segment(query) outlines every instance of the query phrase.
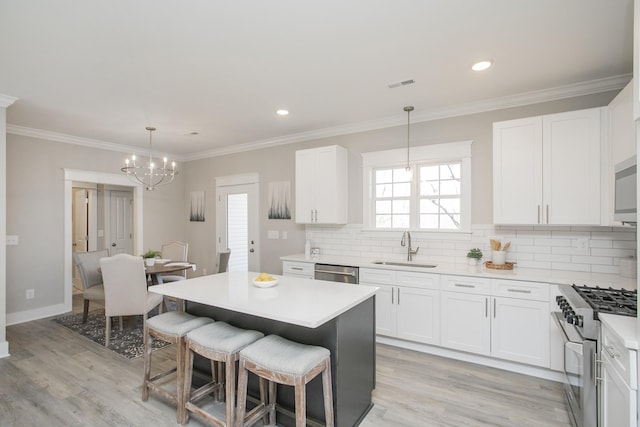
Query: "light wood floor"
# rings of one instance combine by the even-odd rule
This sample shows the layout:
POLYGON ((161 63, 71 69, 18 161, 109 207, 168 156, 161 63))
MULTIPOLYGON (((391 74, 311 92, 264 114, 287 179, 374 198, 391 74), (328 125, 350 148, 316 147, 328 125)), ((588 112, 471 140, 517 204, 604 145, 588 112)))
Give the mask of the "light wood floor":
MULTIPOLYGON (((151 397, 148 402, 141 402, 142 357, 128 361, 48 319, 6 327, 11 356, 0 360, 0 427, 59 426, 175 426, 175 408, 158 398, 151 397)), ((373 395, 374 407, 361 425, 365 427, 392 426, 570 426, 562 396, 560 384, 462 362, 382 345, 377 346, 377 387, 373 395)), ((154 367, 168 366, 175 358, 174 345, 154 352, 154 367)), ((200 421, 192 417, 189 426, 201 426, 200 421)))

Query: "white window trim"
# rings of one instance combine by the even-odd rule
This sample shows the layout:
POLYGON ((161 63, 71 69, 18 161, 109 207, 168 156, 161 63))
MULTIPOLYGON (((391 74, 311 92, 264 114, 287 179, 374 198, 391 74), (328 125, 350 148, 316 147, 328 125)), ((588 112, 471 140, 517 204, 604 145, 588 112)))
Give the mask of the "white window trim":
MULTIPOLYGON (((462 174, 461 191, 461 210, 463 214, 461 218, 461 230, 439 230, 411 229, 412 232, 437 235, 450 234, 471 233, 471 150, 472 140, 457 142, 417 146, 410 149, 410 163, 413 168, 419 163, 429 162, 434 163, 443 163, 451 161, 460 161, 462 174)), ((391 231, 397 232, 397 229, 380 229, 374 227, 374 212, 372 188, 373 170, 377 168, 406 166, 407 149, 394 149, 390 150, 362 153, 363 175, 363 230, 370 231, 386 232, 391 231)))

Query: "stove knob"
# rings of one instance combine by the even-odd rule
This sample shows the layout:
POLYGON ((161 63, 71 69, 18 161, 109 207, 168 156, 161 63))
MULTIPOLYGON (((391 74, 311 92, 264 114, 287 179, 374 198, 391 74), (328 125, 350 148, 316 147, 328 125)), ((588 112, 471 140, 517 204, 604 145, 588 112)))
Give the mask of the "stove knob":
POLYGON ((577 323, 577 317, 571 314, 566 316, 566 321, 570 324, 576 325, 577 323))
POLYGON ((582 327, 583 325, 583 317, 582 315, 578 315, 576 316, 575 317, 575 322, 573 324, 577 326, 582 327))
POLYGON ((556 303, 560 304, 563 301, 565 301, 565 298, 562 296, 560 295, 555 297, 556 303))

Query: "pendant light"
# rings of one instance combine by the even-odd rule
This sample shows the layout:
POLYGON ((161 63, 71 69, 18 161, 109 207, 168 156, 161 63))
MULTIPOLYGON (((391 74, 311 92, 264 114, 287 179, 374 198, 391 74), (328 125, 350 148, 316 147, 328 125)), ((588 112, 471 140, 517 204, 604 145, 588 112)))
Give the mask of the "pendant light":
POLYGON ((406 171, 410 171, 411 170, 410 161, 410 113, 414 110, 414 106, 405 106, 403 111, 407 112, 407 154, 406 171))

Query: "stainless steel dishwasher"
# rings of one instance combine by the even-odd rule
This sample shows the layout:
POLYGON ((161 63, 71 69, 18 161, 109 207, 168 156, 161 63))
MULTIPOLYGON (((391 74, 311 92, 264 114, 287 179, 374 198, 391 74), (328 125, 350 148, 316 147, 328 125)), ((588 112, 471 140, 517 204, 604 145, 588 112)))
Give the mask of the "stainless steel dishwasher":
POLYGON ((314 278, 320 280, 324 280, 344 283, 355 284, 359 284, 359 268, 357 267, 327 264, 319 264, 315 263, 315 271, 314 278))

